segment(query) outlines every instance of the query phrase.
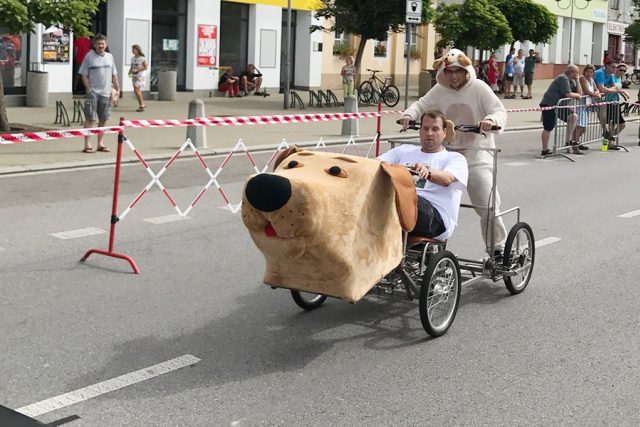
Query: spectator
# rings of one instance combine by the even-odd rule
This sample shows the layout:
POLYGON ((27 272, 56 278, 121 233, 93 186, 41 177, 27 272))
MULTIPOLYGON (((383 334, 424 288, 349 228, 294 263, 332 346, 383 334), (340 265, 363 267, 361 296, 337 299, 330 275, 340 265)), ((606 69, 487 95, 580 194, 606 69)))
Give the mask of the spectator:
POLYGON ((131 59, 131 66, 129 72, 129 76, 131 77, 135 95, 139 105, 139 107, 135 112, 141 112, 145 110, 146 106, 143 99, 142 90, 145 84, 148 65, 144 54, 139 45, 136 44, 132 46, 132 52, 133 56, 131 59))
POLYGON ((524 76, 525 58, 523 49, 519 49, 517 56, 513 58, 514 70, 513 95, 514 98, 517 92, 517 88, 520 87, 521 98, 525 98, 523 90, 524 90, 524 76))
POLYGON ((91 40, 87 37, 79 37, 74 39, 74 59, 73 70, 74 78, 72 92, 78 93, 78 85, 81 81, 81 77, 79 71, 81 65, 85 57, 90 50, 91 52, 91 40))
POLYGON ((346 57, 345 59, 346 65, 342 67, 341 72, 343 87, 344 94, 344 98, 354 95, 354 80, 355 68, 351 57, 346 57))
MULTIPOLYGON (((628 98, 628 94, 622 90, 621 78, 616 79, 618 65, 612 62, 606 66, 598 70, 594 74, 594 79, 597 88, 606 102, 615 101, 619 101, 619 95, 622 95, 625 99, 628 98)), ((617 129, 619 133, 624 127, 624 119, 619 112, 619 104, 611 104, 599 109, 599 116, 603 131, 603 137, 613 142, 614 138, 615 124, 619 122, 622 126, 617 129)), ((620 64, 623 71, 627 69, 625 64, 620 64)), ((611 149, 615 150, 618 149, 617 145, 613 144, 611 149)), ((624 71, 620 75, 624 75, 624 71)))
MULTIPOLYGON (((84 127, 88 128, 93 127, 94 122, 98 119, 98 126, 103 128, 110 116, 110 101, 113 87, 114 91, 119 95, 120 89, 115 63, 112 55, 106 51, 108 41, 104 35, 99 34, 95 36, 93 45, 95 50, 87 53, 80 67, 79 71, 86 93, 86 98, 84 107, 85 117, 84 127)), ((97 151, 110 151, 104 144, 104 134, 99 134, 97 144, 97 151)), ((83 153, 93 153, 89 136, 85 136, 83 153)))
POLYGON ((492 52, 488 61, 487 62, 487 70, 486 74, 487 78, 487 82, 493 91, 494 93, 498 93, 499 89, 497 84, 498 70, 496 58, 496 52, 492 52))
POLYGON ((249 92, 254 91, 256 96, 268 96, 267 92, 261 93, 260 90, 262 82, 262 75, 259 70, 255 68, 254 64, 248 64, 246 70, 241 73, 241 85, 244 92, 244 96, 248 96, 249 92))
POLYGON ((526 85, 528 90, 528 94, 523 99, 532 99, 531 93, 535 67, 536 63, 540 62, 539 58, 538 53, 531 49, 529 51, 529 56, 525 58, 524 73, 524 81, 526 85))
MULTIPOLYGON (((549 142, 551 131, 555 128, 556 120, 556 109, 545 109, 547 107, 555 107, 561 99, 565 98, 580 99, 578 80, 579 71, 577 66, 571 64, 566 67, 565 72, 556 77, 552 82, 546 91, 540 104, 540 106, 543 110, 542 114, 543 118, 543 131, 541 136, 542 144, 542 150, 541 155, 545 156, 553 153, 549 149, 549 142)), ((567 123, 567 146, 571 143, 570 137, 574 136, 577 120, 577 114, 569 108, 557 109, 557 117, 567 123)), ((573 147, 573 154, 580 154, 579 148, 573 147)))
POLYGON ((606 50, 604 52, 603 62, 603 66, 605 67, 613 63, 613 60, 609 54, 609 52, 610 51, 606 50))
POLYGON ((513 60, 515 52, 515 48, 511 48, 509 53, 506 57, 505 60, 503 78, 505 99, 515 99, 515 94, 512 94, 511 91, 512 83, 514 79, 514 67, 513 60))
POLYGON ((227 92, 230 98, 234 97, 243 97, 239 93, 239 79, 234 73, 233 67, 229 67, 221 77, 219 81, 218 90, 223 92, 227 92))
POLYGON ((622 90, 622 78, 627 70, 626 64, 622 63, 616 65, 615 72, 611 75, 607 85, 608 92, 605 95, 605 102, 615 102, 606 106, 606 122, 609 127, 609 133, 608 137, 609 143, 609 149, 615 150, 619 150, 618 143, 618 138, 620 134, 625 127, 625 121, 622 112, 622 106, 619 102, 621 97, 626 101, 629 97, 628 93, 622 90))
MULTIPOLYGON (((594 106, 591 104, 597 103, 601 101, 601 95, 593 78, 595 67, 592 65, 586 65, 583 70, 583 74, 580 76, 579 81, 583 96, 584 95, 589 95, 585 102, 587 106, 585 109, 579 109, 579 113, 582 110, 584 117, 578 117, 578 123, 584 123, 585 128, 588 121, 588 111, 599 111, 600 110, 598 106, 594 106)), ((587 146, 580 145, 578 149, 588 150, 587 146)), ((601 119, 601 123, 604 127, 604 123, 601 119)))
POLYGON ((0 72, 2 73, 3 85, 5 87, 14 87, 15 85, 16 52, 14 46, 9 42, 1 48, 0 57, 0 72))

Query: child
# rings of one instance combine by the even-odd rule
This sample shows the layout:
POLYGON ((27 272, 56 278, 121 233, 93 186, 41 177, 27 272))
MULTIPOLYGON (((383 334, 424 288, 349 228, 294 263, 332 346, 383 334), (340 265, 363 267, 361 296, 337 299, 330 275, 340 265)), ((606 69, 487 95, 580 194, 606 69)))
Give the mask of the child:
POLYGON ((343 87, 344 93, 344 97, 351 96, 354 94, 354 79, 355 67, 353 66, 353 62, 351 57, 345 57, 346 65, 342 67, 341 73, 342 77, 343 87))

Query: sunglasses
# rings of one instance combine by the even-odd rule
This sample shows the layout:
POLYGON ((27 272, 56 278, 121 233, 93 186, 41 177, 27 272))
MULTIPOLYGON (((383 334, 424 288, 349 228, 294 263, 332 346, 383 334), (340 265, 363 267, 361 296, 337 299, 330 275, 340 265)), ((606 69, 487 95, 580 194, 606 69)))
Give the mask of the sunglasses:
POLYGON ((627 72, 626 71, 628 70, 625 68, 618 68, 617 71, 627 72))

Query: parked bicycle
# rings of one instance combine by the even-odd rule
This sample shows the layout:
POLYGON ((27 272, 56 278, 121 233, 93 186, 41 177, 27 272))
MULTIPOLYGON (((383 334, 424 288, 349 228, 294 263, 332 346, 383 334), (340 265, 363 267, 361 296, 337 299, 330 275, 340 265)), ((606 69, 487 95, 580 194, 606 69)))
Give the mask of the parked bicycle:
POLYGON ((635 68, 637 69, 634 69, 631 75, 628 74, 624 77, 628 77, 632 84, 640 85, 640 68, 635 68))
POLYGON ((389 107, 393 107, 398 104, 400 97, 399 89, 391 83, 391 77, 387 76, 384 81, 375 75, 375 74, 383 71, 368 69, 366 70, 372 73, 371 77, 360 85, 358 92, 359 101, 362 103, 376 103, 381 100, 383 102, 389 107))

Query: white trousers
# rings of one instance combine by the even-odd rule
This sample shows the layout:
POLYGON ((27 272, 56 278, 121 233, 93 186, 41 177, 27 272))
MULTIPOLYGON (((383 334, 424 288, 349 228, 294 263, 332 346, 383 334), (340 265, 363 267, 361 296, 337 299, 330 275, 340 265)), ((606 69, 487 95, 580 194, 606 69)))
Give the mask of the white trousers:
MULTIPOLYGON (((493 158, 492 153, 485 151, 476 151, 471 150, 460 152, 466 157, 469 168, 469 173, 467 189, 472 204, 476 206, 481 206, 485 208, 473 208, 481 219, 481 231, 487 252, 490 246, 489 213, 487 208, 491 206, 491 192, 493 180, 493 158)), ((502 218, 497 218, 494 222, 494 248, 498 250, 503 250, 507 236, 507 232, 504 224, 502 218)), ((495 198, 496 214, 500 213, 500 197, 496 187, 495 198)))

